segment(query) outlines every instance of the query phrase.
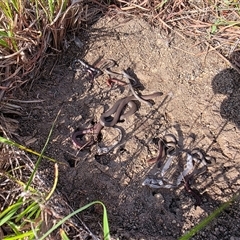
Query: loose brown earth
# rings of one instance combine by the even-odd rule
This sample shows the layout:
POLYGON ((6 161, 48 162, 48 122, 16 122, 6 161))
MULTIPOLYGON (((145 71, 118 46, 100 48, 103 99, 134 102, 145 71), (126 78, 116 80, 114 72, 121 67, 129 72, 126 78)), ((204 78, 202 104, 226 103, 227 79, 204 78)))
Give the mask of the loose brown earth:
MULTIPOLYGON (((179 36, 173 33, 167 36, 159 29, 150 27, 146 22, 135 19, 128 21, 103 18, 85 33, 79 32, 79 37, 84 44, 81 50, 72 42, 70 48, 57 60, 51 57, 44 68, 41 79, 33 83, 26 99, 43 99, 44 103, 26 105, 26 113, 21 122, 20 140, 31 135, 38 140, 29 147, 39 150, 42 148, 58 111, 61 110, 50 142, 45 154, 67 164, 61 165, 58 188, 68 199, 72 207, 76 209, 94 200, 101 200, 107 207, 112 237, 122 239, 176 239, 199 222, 223 202, 228 200, 239 190, 240 182, 239 148, 240 118, 240 76, 223 61, 214 51, 207 53, 202 44, 179 36), (96 146, 79 152, 72 146, 71 133, 78 127, 90 127, 92 122, 97 122, 102 112, 110 107, 118 99, 127 95, 128 91, 122 87, 109 88, 106 83, 107 76, 103 75, 94 80, 93 85, 78 72, 72 71, 70 67, 74 59, 80 58, 93 65, 100 59, 113 59, 119 64, 114 70, 119 73, 124 69, 137 78, 144 88, 140 93, 147 94, 160 90, 164 95, 155 99, 153 107, 138 103, 138 111, 124 122, 117 123, 124 131, 122 145, 106 155, 96 157, 96 146), (155 164, 149 165, 147 160, 157 155, 157 147, 153 140, 166 134, 174 134, 178 140, 180 148, 189 151, 194 148, 199 148, 216 158, 216 163, 196 179, 193 187, 199 190, 202 195, 203 203, 195 209, 194 200, 185 190, 183 184, 178 189, 152 189, 141 185, 145 178, 157 171, 155 164)), ((210 225, 194 237, 194 239, 240 239, 240 221, 239 202, 236 202, 210 225)), ((92 208, 80 216, 92 232, 97 235, 101 232, 101 211, 97 208, 92 208)), ((103 142, 112 141, 117 136, 115 131, 106 128, 102 131, 103 142)), ((42 167, 42 173, 51 177, 53 168, 52 163, 45 162, 42 167)))

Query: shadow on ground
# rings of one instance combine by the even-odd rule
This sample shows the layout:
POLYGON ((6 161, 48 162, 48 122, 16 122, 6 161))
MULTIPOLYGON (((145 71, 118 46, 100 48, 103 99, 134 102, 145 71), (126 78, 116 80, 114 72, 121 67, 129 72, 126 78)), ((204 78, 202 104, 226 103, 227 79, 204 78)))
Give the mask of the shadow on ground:
POLYGON ((233 69, 224 69, 224 70, 220 72, 213 78, 212 85, 213 90, 214 94, 222 94, 226 96, 226 97, 223 101, 220 108, 220 113, 222 117, 228 121, 233 122, 239 129, 240 127, 240 76, 238 72, 233 69))

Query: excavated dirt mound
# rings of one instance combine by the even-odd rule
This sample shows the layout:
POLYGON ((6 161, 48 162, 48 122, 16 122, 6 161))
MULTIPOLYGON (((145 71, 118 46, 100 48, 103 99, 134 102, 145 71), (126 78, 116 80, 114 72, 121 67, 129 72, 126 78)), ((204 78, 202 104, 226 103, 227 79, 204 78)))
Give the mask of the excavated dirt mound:
MULTIPOLYGON (((160 29, 151 27, 145 22, 138 19, 133 19, 127 22, 123 19, 116 19, 103 18, 88 30, 77 35, 84 45, 80 48, 72 42, 64 54, 57 59, 49 57, 40 80, 33 82, 26 99, 43 99, 45 102, 24 105, 26 112, 21 121, 20 142, 31 137, 38 139, 29 146, 39 151, 43 146, 53 122, 59 110, 61 111, 45 154, 66 164, 61 166, 58 188, 64 195, 74 210, 94 200, 101 200, 107 207, 112 237, 122 239, 176 239, 203 219, 223 202, 228 200, 239 190, 240 182, 239 134, 240 130, 240 77, 236 71, 228 67, 220 57, 213 50, 207 53, 202 44, 180 36, 173 33, 167 36, 160 29), (136 101, 138 109, 135 114, 117 124, 123 132, 123 139, 119 146, 107 154, 99 156, 96 151, 96 144, 90 148, 79 151, 72 145, 71 136, 76 127, 86 128, 99 121, 100 115, 110 107, 119 99, 128 95, 128 87, 114 85, 111 89, 106 82, 108 76, 104 74, 92 81, 81 71, 74 71, 71 67, 74 59, 82 59, 93 66, 103 59, 113 59, 118 65, 111 69, 118 73, 125 70, 141 84, 140 92, 144 95, 158 91, 164 94, 160 97, 153 99, 154 103, 152 107, 136 101), (149 164, 148 160, 158 155, 156 140, 170 133, 176 137, 179 147, 179 155, 175 156, 175 165, 181 173, 187 158, 181 155, 182 151, 190 152, 196 148, 216 159, 216 163, 208 167, 207 170, 195 177, 191 186, 201 194, 202 203, 196 207, 196 199, 185 190, 183 182, 178 188, 164 189, 155 189, 141 185, 147 177, 153 177, 158 170, 157 164, 149 164)), ((194 237, 194 239, 240 239, 239 225, 240 221, 239 202, 236 202, 210 225, 194 237)), ((97 235, 101 233, 101 208, 95 207, 79 215, 92 232, 97 235)), ((115 128, 104 128, 102 132, 102 141, 106 145, 116 140, 118 133, 115 128)), ((51 178, 53 170, 52 163, 45 161, 40 171, 51 178)), ((22 98, 26 97, 25 91, 22 98)))

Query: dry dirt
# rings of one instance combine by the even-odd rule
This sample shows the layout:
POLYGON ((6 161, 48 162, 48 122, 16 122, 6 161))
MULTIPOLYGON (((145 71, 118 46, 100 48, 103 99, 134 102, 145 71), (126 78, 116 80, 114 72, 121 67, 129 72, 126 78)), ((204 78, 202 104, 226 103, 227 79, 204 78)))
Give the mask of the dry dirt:
MULTIPOLYGON (((206 48, 200 43, 173 33, 167 36, 161 29, 150 27, 146 22, 135 19, 129 20, 103 18, 85 32, 79 32, 78 36, 84 44, 81 50, 72 42, 64 54, 57 58, 49 58, 43 70, 40 80, 33 82, 31 88, 27 85, 28 93, 27 99, 44 99, 43 103, 23 105, 26 111, 21 120, 20 139, 31 136, 38 140, 29 146, 39 151, 43 146, 53 122, 59 110, 61 111, 45 154, 67 164, 61 166, 58 190, 66 196, 71 206, 76 209, 94 200, 101 200, 106 206, 108 211, 111 235, 114 239, 177 239, 224 202, 228 200, 239 190, 240 180, 239 134, 240 130, 240 77, 234 69, 229 68, 221 58, 214 51, 206 52, 206 48), (141 94, 147 94, 157 91, 164 93, 161 97, 154 99, 153 108, 138 102, 138 111, 125 121, 117 124, 124 130, 122 145, 104 156, 96 156, 96 146, 80 151, 76 150, 71 141, 71 133, 78 127, 89 127, 98 121, 102 112, 110 107, 118 99, 128 95, 127 88, 115 86, 111 90, 106 83, 107 75, 101 75, 92 83, 78 72, 73 71, 70 67, 74 59, 83 59, 91 65, 102 59, 114 59, 118 65, 113 70, 120 73, 124 68, 142 84, 141 94), (195 148, 199 148, 209 155, 216 157, 216 163, 205 172, 197 177, 193 185, 202 195, 202 205, 194 207, 195 199, 187 193, 182 183, 177 189, 153 189, 141 185, 145 178, 152 175, 157 171, 156 164, 149 165, 147 160, 157 155, 157 147, 154 140, 167 134, 175 134, 181 150, 190 151, 195 148)), ((240 239, 240 214, 238 201, 192 239, 240 239)), ((79 216, 96 236, 101 233, 101 211, 97 208, 91 208, 79 216)), ((116 139, 116 131, 105 128, 102 132, 103 141, 116 139)), ((53 163, 45 162, 40 171, 51 178, 53 163)), ((21 97, 26 99, 26 91, 21 97)))

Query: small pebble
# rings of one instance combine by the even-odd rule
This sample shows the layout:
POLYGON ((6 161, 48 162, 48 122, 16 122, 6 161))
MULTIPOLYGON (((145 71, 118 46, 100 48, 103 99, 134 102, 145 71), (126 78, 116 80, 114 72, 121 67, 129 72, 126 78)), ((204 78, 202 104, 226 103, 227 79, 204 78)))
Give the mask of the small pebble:
POLYGON ((164 199, 162 195, 159 193, 155 194, 154 197, 159 201, 157 202, 164 203, 164 199))

